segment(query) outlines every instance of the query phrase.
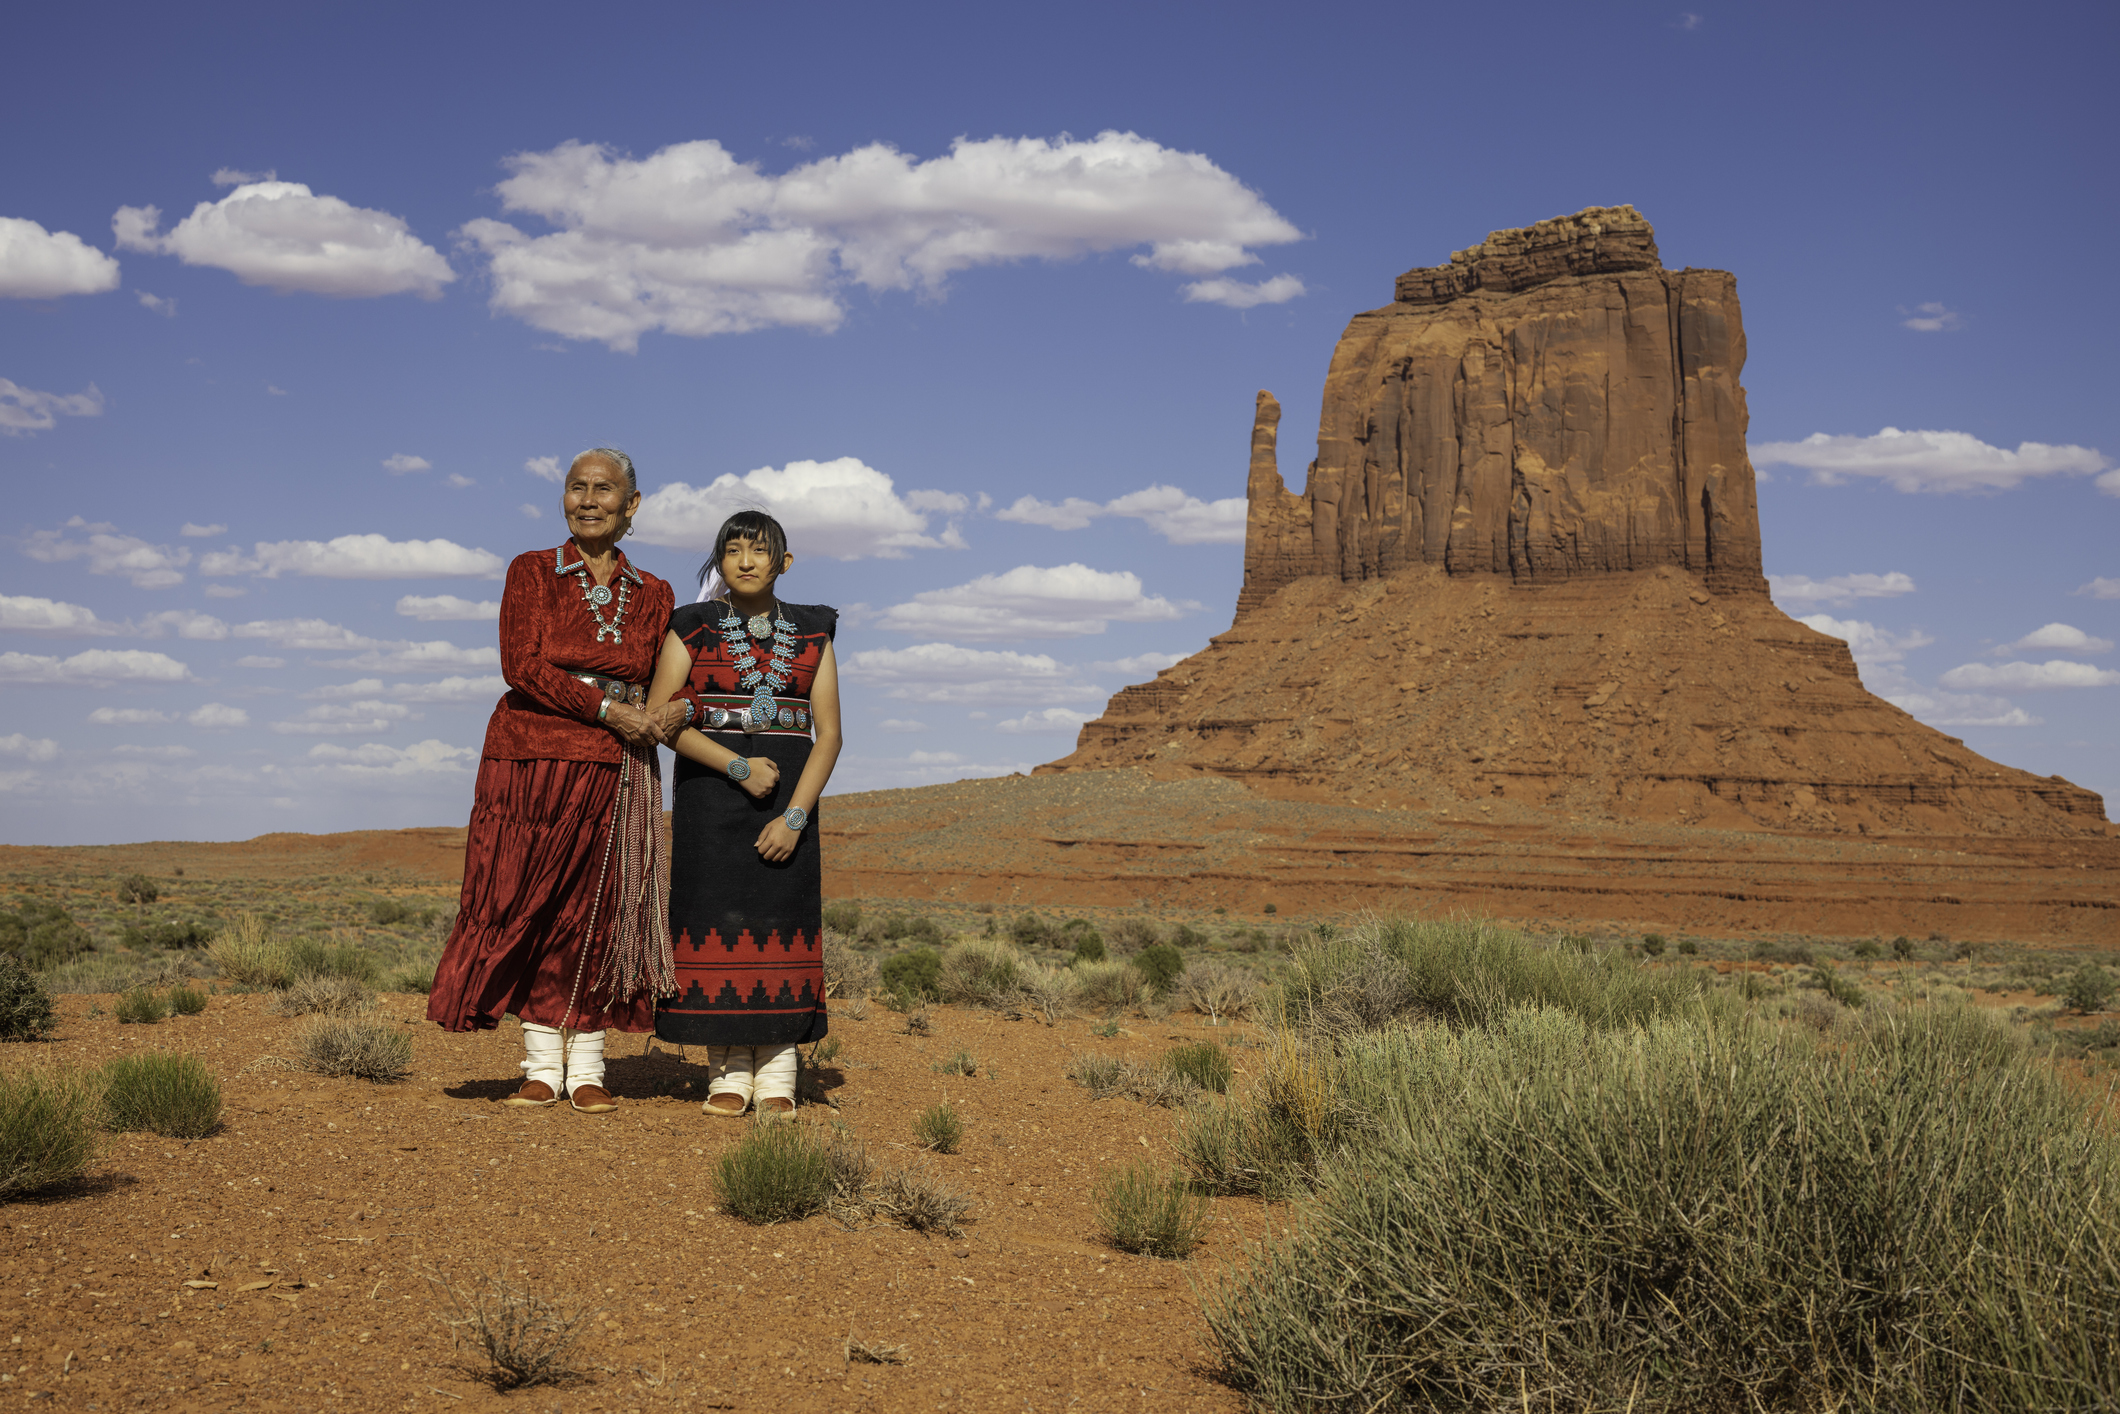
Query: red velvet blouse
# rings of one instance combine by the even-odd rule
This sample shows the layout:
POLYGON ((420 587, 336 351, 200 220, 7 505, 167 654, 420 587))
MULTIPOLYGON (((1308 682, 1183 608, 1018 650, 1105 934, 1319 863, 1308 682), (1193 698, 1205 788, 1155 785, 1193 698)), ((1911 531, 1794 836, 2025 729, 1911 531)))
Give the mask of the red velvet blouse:
MULTIPOLYGON (((602 692, 572 675, 588 673, 645 685, 652 675, 675 602, 669 583, 632 567, 621 550, 610 586, 615 596, 623 583, 631 592, 618 639, 601 638, 583 587, 595 583, 571 540, 558 548, 520 554, 509 565, 498 623, 502 673, 512 690, 500 699, 489 722, 482 755, 496 759, 544 759, 617 763, 622 752, 616 735, 595 720, 602 692)), ((611 625, 618 607, 616 598, 601 609, 604 625, 611 625)))

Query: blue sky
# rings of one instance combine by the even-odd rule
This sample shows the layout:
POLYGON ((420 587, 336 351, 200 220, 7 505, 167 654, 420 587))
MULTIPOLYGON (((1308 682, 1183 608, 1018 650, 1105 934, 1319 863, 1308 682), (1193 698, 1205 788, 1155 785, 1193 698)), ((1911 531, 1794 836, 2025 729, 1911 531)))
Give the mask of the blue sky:
POLYGON ((562 535, 548 461, 606 441, 633 453, 651 496, 634 552, 645 567, 686 584, 720 510, 740 495, 782 507, 801 556, 786 597, 841 606, 851 740, 835 788, 931 783, 1054 759, 1108 695, 1226 628, 1241 572, 1241 498, 1253 392, 1281 396, 1283 473, 1299 486, 1329 352, 1350 314, 1388 302, 1393 277, 1507 227, 1597 204, 1634 203, 1655 225, 1665 261, 1738 273, 1768 565, 1784 608, 1852 639, 1870 684, 1998 760, 2120 792, 2120 552, 2109 71, 2117 30, 2111 6, 1755 5, 854 6, 49 7, 12 18, 0 206, 0 455, 11 497, 0 539, 0 840, 88 842, 459 822, 497 672, 490 615, 499 564, 562 535))

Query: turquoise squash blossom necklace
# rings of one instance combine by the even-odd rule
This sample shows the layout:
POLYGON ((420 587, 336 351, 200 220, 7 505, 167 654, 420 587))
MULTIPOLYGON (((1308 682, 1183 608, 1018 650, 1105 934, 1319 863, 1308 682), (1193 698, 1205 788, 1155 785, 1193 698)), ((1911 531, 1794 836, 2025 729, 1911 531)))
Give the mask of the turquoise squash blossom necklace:
POLYGON ((785 690, 793 675, 796 626, 783 618, 776 598, 772 616, 762 613, 751 616, 747 622, 737 615, 732 602, 718 626, 737 673, 739 686, 753 691, 752 703, 744 715, 751 731, 773 722, 776 714, 775 697, 785 690), (773 646, 765 663, 760 663, 753 640, 764 641, 770 635, 773 646))

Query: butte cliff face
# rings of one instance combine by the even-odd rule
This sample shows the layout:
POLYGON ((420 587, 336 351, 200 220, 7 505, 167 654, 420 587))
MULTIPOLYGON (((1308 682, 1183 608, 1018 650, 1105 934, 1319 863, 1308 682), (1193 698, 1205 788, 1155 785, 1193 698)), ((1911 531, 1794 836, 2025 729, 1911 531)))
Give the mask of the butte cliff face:
POLYGON ((1317 448, 1302 495, 1288 492, 1275 463, 1279 403, 1261 392, 1253 431, 1244 583, 1234 625, 1201 653, 1116 696, 1052 772, 1137 766, 1160 778, 1220 775, 1270 792, 1387 806, 1527 805, 1582 816, 1808 831, 1935 834, 2104 832, 2102 799, 2065 781, 2001 767, 1864 690, 1847 646, 1785 616, 1767 599, 1741 373, 1745 348, 1734 278, 1728 272, 1662 269, 1649 223, 1623 205, 1500 232, 1443 265, 1401 275, 1392 305, 1355 316, 1331 358, 1317 448))
POLYGON ((1262 392, 1254 432, 1245 582, 1240 612, 1298 578, 1323 574, 1354 582, 1423 563, 1457 574, 1504 573, 1526 582, 1672 565, 1699 574, 1720 591, 1763 593, 1754 477, 1745 452, 1747 414, 1739 377, 1746 352, 1733 275, 1721 271, 1663 271, 1649 223, 1623 205, 1496 233, 1442 267, 1415 269, 1398 278, 1393 305, 1355 316, 1335 351, 1328 371, 1317 457, 1301 497, 1286 492, 1274 461, 1278 403, 1262 392))

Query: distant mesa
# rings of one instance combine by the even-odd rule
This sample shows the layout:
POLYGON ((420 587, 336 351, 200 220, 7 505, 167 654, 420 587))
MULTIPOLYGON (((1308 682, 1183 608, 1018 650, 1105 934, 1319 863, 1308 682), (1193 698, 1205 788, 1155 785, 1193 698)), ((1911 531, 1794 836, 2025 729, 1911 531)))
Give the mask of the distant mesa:
POLYGON ((2104 802, 2091 790, 1993 763, 1864 690, 1847 645, 1788 618, 1766 596, 1754 473, 1746 454, 1745 341, 1734 276, 1724 271, 1663 269, 1651 226, 1633 207, 1616 205, 1496 233, 1442 265, 1400 275, 1392 304, 1354 316, 1332 353, 1315 454, 1301 495, 1288 491, 1277 466, 1278 401, 1260 392, 1252 436, 1244 580, 1232 629, 1152 682, 1122 689, 1049 774, 1134 766, 1159 779, 1222 776, 1277 795, 1415 807, 1505 801, 1602 818, 1802 832, 2103 834, 2104 802))

